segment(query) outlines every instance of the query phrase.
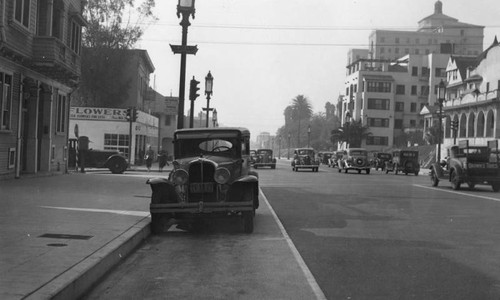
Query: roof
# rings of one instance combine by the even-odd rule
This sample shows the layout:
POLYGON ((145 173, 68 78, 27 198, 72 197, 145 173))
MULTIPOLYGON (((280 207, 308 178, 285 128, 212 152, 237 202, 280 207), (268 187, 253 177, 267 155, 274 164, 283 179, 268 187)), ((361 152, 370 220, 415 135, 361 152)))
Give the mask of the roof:
POLYGON ((495 47, 499 45, 499 43, 497 39, 497 36, 495 36, 493 43, 484 51, 478 56, 477 60, 478 64, 484 59, 486 58, 489 51, 490 50, 495 47))
POLYGON ((475 67, 477 64, 477 57, 467 56, 451 56, 451 60, 456 64, 457 68, 459 71, 462 79, 465 79, 467 74, 466 70, 470 67, 475 67))

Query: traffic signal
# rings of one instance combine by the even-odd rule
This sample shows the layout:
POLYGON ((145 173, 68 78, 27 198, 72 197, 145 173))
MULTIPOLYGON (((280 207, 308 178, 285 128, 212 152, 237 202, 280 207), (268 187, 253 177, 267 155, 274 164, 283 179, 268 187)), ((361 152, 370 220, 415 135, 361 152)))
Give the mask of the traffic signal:
POLYGON ((132 122, 136 122, 137 121, 138 113, 136 108, 133 108, 132 113, 132 122))
POLYGON ((131 120, 132 114, 132 108, 127 108, 126 113, 126 118, 129 122, 131 120))
POLYGON ((455 121, 451 121, 451 129, 455 131, 458 130, 458 120, 453 120, 455 121))
POLYGON ((200 88, 198 87, 199 81, 195 80, 195 79, 194 75, 193 78, 190 82, 190 90, 189 99, 193 101, 200 95, 197 93, 200 88))

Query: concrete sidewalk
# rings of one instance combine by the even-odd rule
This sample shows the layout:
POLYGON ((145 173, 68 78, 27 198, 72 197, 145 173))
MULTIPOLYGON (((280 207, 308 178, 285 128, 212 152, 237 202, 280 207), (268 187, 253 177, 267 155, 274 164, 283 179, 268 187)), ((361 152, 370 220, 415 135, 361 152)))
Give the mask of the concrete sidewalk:
MULTIPOLYGON (((0 277, 0 299, 78 299, 114 266, 118 264, 150 235, 150 225, 149 207, 151 191, 146 182, 146 176, 128 171, 123 175, 113 175, 102 169, 96 169, 95 173, 89 172, 85 174, 74 172, 64 175, 25 178, 0 181, 0 197, 2 205, 0 212, 0 269, 3 273, 0 277)), ((292 251, 288 248, 286 239, 278 239, 279 247, 274 248, 264 257, 289 257, 287 263, 294 273, 285 275, 304 279, 296 284, 297 295, 307 294, 308 299, 315 297, 297 263, 293 261, 292 251)), ((255 262, 268 267, 262 271, 275 276, 283 276, 271 269, 266 260, 255 262)), ((151 177, 167 175, 171 167, 162 173, 150 171, 151 177)), ((270 214, 268 207, 263 204, 258 214, 270 214)), ((260 224, 270 228, 277 227, 276 223, 260 224)))

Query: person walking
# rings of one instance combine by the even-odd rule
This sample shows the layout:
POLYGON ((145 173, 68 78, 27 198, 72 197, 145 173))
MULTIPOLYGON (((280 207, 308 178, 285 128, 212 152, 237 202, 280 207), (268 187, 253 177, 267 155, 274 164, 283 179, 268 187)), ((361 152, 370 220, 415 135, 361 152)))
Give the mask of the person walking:
POLYGON ((169 153, 165 150, 160 150, 158 156, 159 168, 159 172, 162 172, 165 165, 169 165, 167 160, 168 154, 169 153))
POLYGON ((151 167, 154 157, 154 152, 151 147, 151 145, 148 145, 148 148, 145 154, 144 159, 145 159, 148 172, 150 172, 151 167))

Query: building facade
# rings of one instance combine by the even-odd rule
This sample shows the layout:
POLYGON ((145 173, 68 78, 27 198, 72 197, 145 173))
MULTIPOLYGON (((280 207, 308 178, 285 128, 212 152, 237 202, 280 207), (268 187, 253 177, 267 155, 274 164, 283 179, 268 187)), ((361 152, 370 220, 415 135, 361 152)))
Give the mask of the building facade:
POLYGON ((0 1, 0 122, 0 178, 20 177, 25 174, 35 174, 41 172, 63 172, 67 171, 68 153, 69 107, 73 92, 77 88, 81 72, 81 30, 86 23, 82 16, 84 1, 76 0, 50 0, 28 1, 19 0, 7 1, 0 1))

